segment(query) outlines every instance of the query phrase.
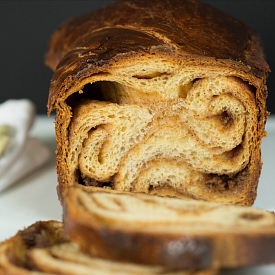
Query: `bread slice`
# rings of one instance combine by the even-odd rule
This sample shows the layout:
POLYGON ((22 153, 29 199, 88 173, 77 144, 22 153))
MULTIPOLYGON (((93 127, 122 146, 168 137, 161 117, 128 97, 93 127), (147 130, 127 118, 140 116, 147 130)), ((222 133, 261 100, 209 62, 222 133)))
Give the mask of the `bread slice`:
POLYGON ((48 111, 57 108, 56 123, 58 188, 60 199, 67 187, 75 185, 107 186, 111 189, 180 197, 188 197, 231 204, 252 205, 256 196, 256 191, 261 169, 260 144, 265 133, 264 126, 267 118, 266 101, 267 92, 265 83, 269 70, 256 35, 243 24, 226 14, 206 4, 191 0, 124 0, 112 4, 92 13, 66 21, 52 36, 46 62, 54 71, 49 94, 48 111))
POLYGON ((41 275, 45 274, 54 275, 108 275, 112 274, 121 275, 137 275, 141 274, 150 275, 159 274, 166 275, 215 275, 218 273, 214 270, 192 271, 174 271, 160 267, 152 266, 146 266, 131 264, 123 264, 107 260, 91 257, 81 252, 77 244, 70 242, 63 237, 63 227, 62 223, 55 221, 50 221, 46 222, 38 222, 23 230, 18 232, 18 234, 5 242, 0 244, 0 275, 41 275))
POLYGON ((227 205, 197 200, 160 197, 146 194, 138 194, 107 190, 100 188, 75 188, 68 189, 65 201, 64 228, 65 233, 72 240, 79 244, 85 250, 98 256, 114 260, 156 265, 161 264, 168 267, 186 269, 191 268, 228 268, 259 265, 275 262, 275 214, 267 211, 241 206, 227 205))

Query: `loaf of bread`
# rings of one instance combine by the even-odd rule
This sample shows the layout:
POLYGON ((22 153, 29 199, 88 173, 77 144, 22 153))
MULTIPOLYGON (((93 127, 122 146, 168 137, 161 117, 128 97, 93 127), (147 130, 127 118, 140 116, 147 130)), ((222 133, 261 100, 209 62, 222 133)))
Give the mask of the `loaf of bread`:
POLYGON ((109 5, 97 11, 65 22, 52 36, 45 62, 55 71, 51 83, 48 102, 48 112, 57 109, 56 122, 58 191, 61 199, 67 187, 75 185, 105 187, 110 189, 207 200, 230 204, 253 205, 261 169, 260 143, 265 133, 264 128, 267 117, 266 104, 267 90, 265 84, 269 69, 256 35, 244 25, 230 16, 206 4, 191 0, 124 0, 109 5))
POLYGON ((138 275, 142 274, 149 275, 154 275, 158 274, 165 275, 217 275, 216 270, 190 271, 172 271, 161 267, 151 266, 146 266, 131 264, 124 264, 97 258, 91 257, 81 252, 77 244, 70 242, 63 237, 63 227, 62 223, 54 221, 47 222, 38 222, 23 231, 19 231, 17 235, 10 239, 0 245, 0 275, 7 275, 68 275, 138 275))
POLYGON ((275 214, 270 212, 249 207, 233 205, 228 205, 198 200, 160 197, 152 195, 126 192, 96 188, 84 190, 78 187, 73 187, 66 192, 64 222, 64 232, 73 241, 79 244, 84 250, 100 257, 120 261, 126 261, 150 265, 162 265, 171 268, 189 269, 196 268, 229 268, 251 266, 275 262, 275 214))

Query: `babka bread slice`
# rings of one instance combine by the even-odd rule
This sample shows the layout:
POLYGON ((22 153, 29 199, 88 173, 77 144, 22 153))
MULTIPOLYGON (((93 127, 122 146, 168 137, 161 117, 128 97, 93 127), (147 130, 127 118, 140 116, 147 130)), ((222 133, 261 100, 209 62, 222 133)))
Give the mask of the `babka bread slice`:
POLYGON ((18 232, 18 234, 5 242, 0 244, 0 274, 7 275, 68 275, 108 275, 112 274, 117 275, 138 275, 142 274, 149 275, 155 275, 160 274, 165 275, 218 275, 217 271, 213 270, 191 271, 174 271, 158 266, 149 266, 130 264, 124 264, 88 256, 81 251, 77 244, 70 242, 63 237, 63 227, 62 223, 54 221, 47 222, 38 222, 23 230, 18 232))
POLYGON ((124 0, 109 5, 97 11, 67 21, 51 37, 46 63, 55 71, 51 83, 48 102, 48 112, 57 109, 56 122, 58 191, 60 199, 67 187, 75 185, 106 187, 110 189, 180 197, 188 197, 231 204, 253 205, 261 169, 260 143, 265 133, 264 128, 267 117, 266 104, 267 89, 265 84, 269 69, 256 35, 239 21, 209 5, 192 0, 124 0))
POLYGON ((73 187, 66 192, 64 218, 64 232, 71 240, 79 244, 84 250, 100 257, 108 258, 113 260, 166 266, 172 268, 190 269, 195 268, 230 268, 259 265, 275 262, 275 214, 270 212, 249 207, 232 205, 227 205, 211 202, 189 199, 170 198, 138 193, 122 192, 100 188, 85 188, 73 187))

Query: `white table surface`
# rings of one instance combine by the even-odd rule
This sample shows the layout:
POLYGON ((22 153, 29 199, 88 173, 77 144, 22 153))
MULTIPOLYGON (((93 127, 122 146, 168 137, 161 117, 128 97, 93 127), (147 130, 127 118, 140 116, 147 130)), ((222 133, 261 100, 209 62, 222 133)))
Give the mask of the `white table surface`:
MULTIPOLYGON (((52 155, 51 160, 45 165, 31 174, 25 177, 15 184, 0 194, 0 241, 12 236, 19 230, 39 220, 62 220, 62 210, 58 200, 56 191, 57 179, 55 168, 55 149, 56 145, 54 127, 54 120, 52 117, 38 116, 31 132, 32 136, 39 137, 51 151, 52 155)), ((254 207, 275 211, 275 182, 274 178, 275 166, 275 116, 271 116, 268 120, 266 128, 269 137, 263 139, 262 147, 263 167, 258 189, 258 195, 254 207)), ((275 265, 260 267, 239 269, 222 271, 221 275, 275 275, 275 265)))

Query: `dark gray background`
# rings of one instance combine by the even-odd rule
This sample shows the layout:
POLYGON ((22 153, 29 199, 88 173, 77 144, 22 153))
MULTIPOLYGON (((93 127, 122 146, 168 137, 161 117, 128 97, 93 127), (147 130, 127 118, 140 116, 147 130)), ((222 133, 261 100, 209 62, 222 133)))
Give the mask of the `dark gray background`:
MULTIPOLYGON (((52 76, 52 71, 44 65, 44 54, 47 48, 49 38, 53 31, 58 28, 60 24, 70 17, 89 12, 109 3, 114 1, 110 0, 70 1, 0 1, 0 32, 1 36, 0 49, 0 68, 1 82, 0 103, 10 98, 29 98, 36 104, 37 112, 41 114, 45 114, 50 80, 52 76)), ((215 6, 225 11, 234 16, 249 26, 259 34, 265 49, 266 57, 271 69, 275 67, 275 56, 274 52, 275 40, 275 0, 244 0, 240 1, 234 0, 201 0, 215 6)), ((271 92, 275 87, 275 75, 271 74, 268 80, 269 97, 268 98, 268 110, 275 114, 275 94, 271 92)))

